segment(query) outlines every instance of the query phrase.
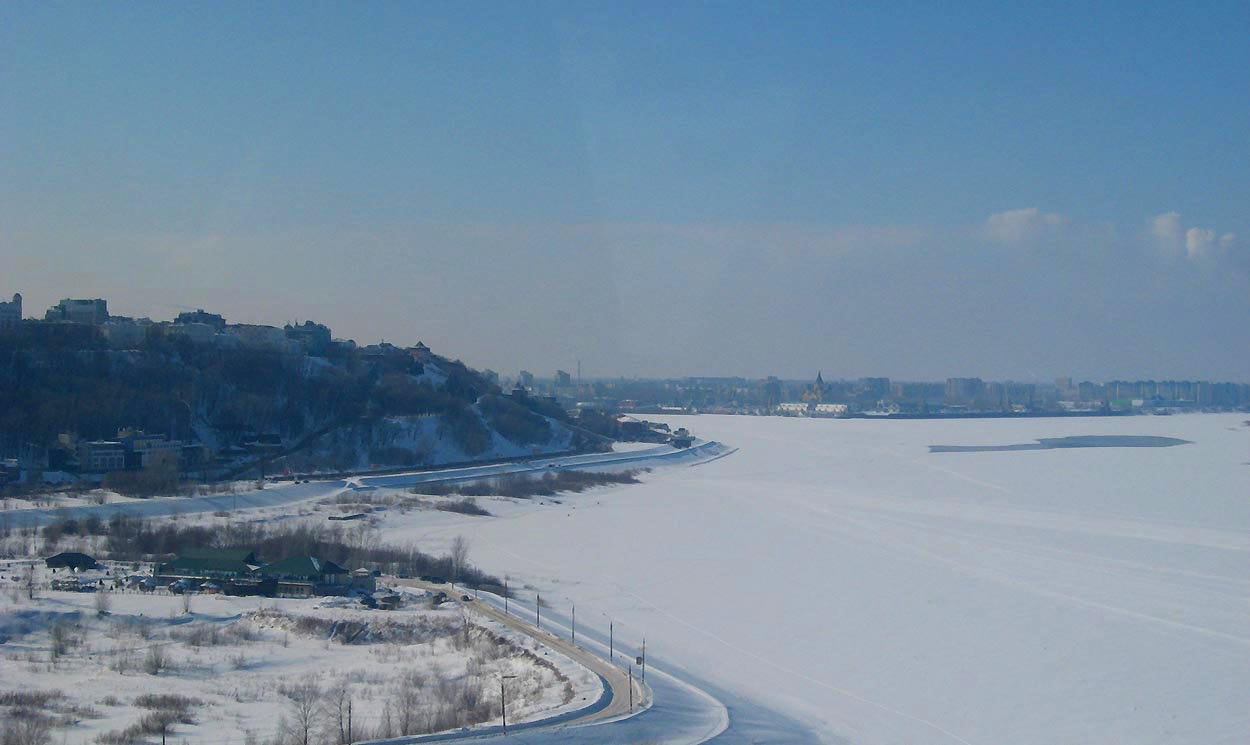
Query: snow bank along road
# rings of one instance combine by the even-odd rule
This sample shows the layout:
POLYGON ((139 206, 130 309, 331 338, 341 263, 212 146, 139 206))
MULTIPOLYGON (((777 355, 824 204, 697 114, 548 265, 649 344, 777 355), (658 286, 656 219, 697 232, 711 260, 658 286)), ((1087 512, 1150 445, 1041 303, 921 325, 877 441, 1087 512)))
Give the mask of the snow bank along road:
POLYGON ((717 442, 701 442, 690 448, 683 449, 661 446, 639 450, 607 453, 596 453, 553 459, 549 456, 534 460, 524 460, 501 464, 378 476, 362 476, 348 479, 277 485, 241 493, 188 498, 164 497, 101 505, 89 505, 50 509, 19 509, 0 512, 0 519, 13 528, 43 525, 61 517, 81 519, 93 514, 105 519, 117 514, 146 518, 182 514, 224 511, 228 512, 277 507, 303 501, 330 497, 344 490, 381 487, 398 488, 427 484, 452 483, 512 474, 538 474, 559 470, 621 470, 697 463, 717 458, 732 450, 717 442))

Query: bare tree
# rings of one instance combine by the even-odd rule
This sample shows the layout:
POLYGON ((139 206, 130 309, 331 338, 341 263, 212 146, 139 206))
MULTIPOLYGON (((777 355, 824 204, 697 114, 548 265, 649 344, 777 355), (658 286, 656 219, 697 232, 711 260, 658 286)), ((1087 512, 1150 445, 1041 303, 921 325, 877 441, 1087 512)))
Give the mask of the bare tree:
POLYGON ((376 729, 374 735, 374 739, 388 739, 394 737, 394 727, 392 717, 392 710, 390 700, 384 702, 383 714, 376 729))
POLYGON ((4 745, 48 745, 51 741, 51 722, 50 718, 39 712, 27 709, 16 709, 0 723, 0 742, 4 745))
POLYGON ((168 662, 165 650, 163 644, 156 644, 149 647, 147 654, 144 660, 144 669, 148 674, 155 675, 166 669, 168 662))
POLYGON ((451 566, 451 578, 453 582, 459 581, 468 564, 469 541, 462 535, 458 535, 452 542, 450 547, 449 558, 451 566))
POLYGON ((410 671, 402 677, 395 692, 395 700, 397 708, 396 721, 399 736, 418 734, 418 726, 417 715, 422 703, 422 687, 424 683, 423 677, 415 671, 410 671))
POLYGON ((291 717, 288 721, 286 731, 292 745, 311 745, 314 734, 322 720, 324 713, 322 697, 323 693, 316 682, 306 682, 292 688, 288 688, 284 692, 288 699, 288 711, 291 717))
POLYGON ((354 741, 352 700, 348 682, 343 680, 334 690, 335 713, 335 723, 338 735, 338 745, 349 745, 354 741))
POLYGON ((95 595, 95 608, 98 616, 104 616, 108 615, 111 608, 111 595, 107 590, 99 589, 95 595))
POLYGON ((153 712, 143 717, 140 723, 142 730, 148 733, 161 735, 161 745, 166 745, 167 736, 172 728, 179 720, 177 712, 162 710, 153 712))
POLYGON ((50 627, 50 655, 54 660, 64 655, 68 650, 71 643, 71 639, 69 625, 63 621, 58 621, 50 627))

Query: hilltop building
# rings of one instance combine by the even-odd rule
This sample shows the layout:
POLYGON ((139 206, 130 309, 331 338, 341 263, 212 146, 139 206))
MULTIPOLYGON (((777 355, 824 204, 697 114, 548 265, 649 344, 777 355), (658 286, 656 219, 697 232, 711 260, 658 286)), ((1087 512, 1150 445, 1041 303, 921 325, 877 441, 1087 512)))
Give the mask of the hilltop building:
POLYGON ((203 324, 213 327, 216 332, 223 332, 227 323, 222 315, 207 312, 202 309, 198 309, 193 312, 180 312, 173 322, 175 324, 203 324))
POLYGON ((138 349, 146 339, 148 329, 154 324, 146 318, 135 321, 134 319, 114 316, 101 326, 101 330, 108 344, 111 349, 138 349))
POLYGON ((11 302, 0 302, 0 334, 7 334, 16 332, 20 326, 22 318, 22 297, 19 293, 15 293, 11 302))
POLYGON ((301 344, 308 353, 315 356, 323 356, 330 347, 332 340, 331 328, 308 320, 303 323, 295 325, 289 324, 284 327, 284 331, 287 337, 301 344))
POLYGON ((57 321, 91 325, 103 325, 110 317, 107 308, 107 301, 102 299, 62 299, 58 304, 50 308, 45 315, 45 321, 57 321))
POLYGON ((287 335, 284 330, 273 326, 253 324, 234 324, 226 327, 226 332, 235 336, 242 347, 256 349, 264 349, 284 351, 288 348, 287 335))
POLYGON ((416 345, 408 349, 408 351, 412 359, 419 363, 424 363, 432 361, 434 356, 429 347, 419 340, 416 345))

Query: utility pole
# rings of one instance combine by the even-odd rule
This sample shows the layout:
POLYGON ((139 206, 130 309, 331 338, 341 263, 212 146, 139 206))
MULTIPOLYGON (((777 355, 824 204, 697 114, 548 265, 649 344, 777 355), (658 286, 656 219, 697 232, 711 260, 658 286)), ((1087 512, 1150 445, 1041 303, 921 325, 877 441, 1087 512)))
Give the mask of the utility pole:
POLYGON ((633 706, 633 696, 632 673, 632 669, 633 665, 631 661, 629 667, 629 710, 632 714, 633 706))
POLYGON ((504 606, 505 615, 508 615, 508 580, 509 579, 505 578, 504 583, 504 606))
POLYGON ((507 732, 506 709, 506 704, 504 682, 505 679, 515 678, 515 675, 501 675, 500 678, 501 702, 502 731, 505 736, 507 732))
POLYGON ((613 632, 613 623, 610 618, 610 633, 609 637, 610 657, 610 662, 614 662, 613 632))
POLYGON ((641 667, 641 678, 643 683, 645 683, 646 655, 646 641, 644 636, 642 642, 641 667))
POLYGON ((536 605, 535 609, 536 617, 536 627, 541 631, 541 595, 536 593, 536 605))
POLYGON ((575 604, 572 604, 572 634, 571 643, 576 647, 576 609, 575 604))

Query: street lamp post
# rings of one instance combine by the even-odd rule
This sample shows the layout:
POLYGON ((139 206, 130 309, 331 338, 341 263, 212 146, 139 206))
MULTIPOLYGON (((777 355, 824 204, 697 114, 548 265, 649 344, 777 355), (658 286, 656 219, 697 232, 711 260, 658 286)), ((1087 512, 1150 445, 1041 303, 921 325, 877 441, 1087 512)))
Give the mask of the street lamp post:
POLYGON ((609 658, 610 662, 614 663, 614 623, 612 617, 605 612, 602 612, 602 615, 609 620, 609 658))
POLYGON ((516 675, 501 675, 500 678, 501 702, 501 708, 502 728, 503 734, 507 734, 506 704, 504 680, 509 679, 516 678, 516 675))

